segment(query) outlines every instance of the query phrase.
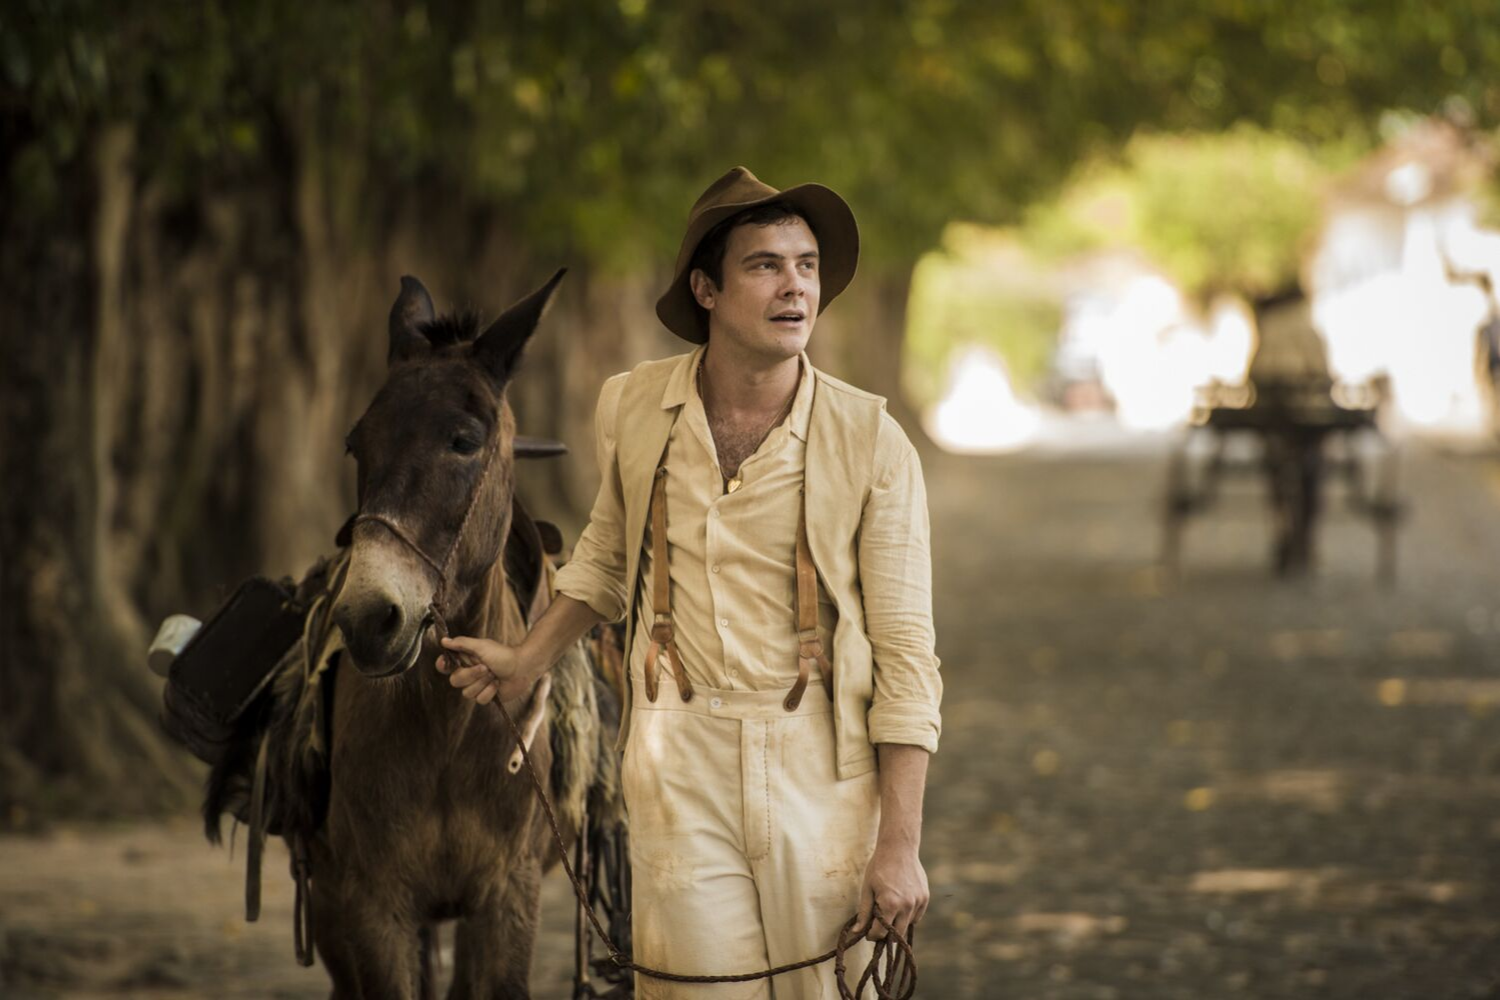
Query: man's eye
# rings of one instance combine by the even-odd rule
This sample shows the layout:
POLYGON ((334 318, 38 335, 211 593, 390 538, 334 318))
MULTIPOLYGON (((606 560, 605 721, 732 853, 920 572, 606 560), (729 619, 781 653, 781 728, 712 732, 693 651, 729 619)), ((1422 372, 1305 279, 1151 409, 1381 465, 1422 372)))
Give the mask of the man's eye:
POLYGON ((462 455, 473 455, 481 448, 481 443, 478 439, 468 435, 460 435, 454 437, 451 443, 452 452, 462 455))

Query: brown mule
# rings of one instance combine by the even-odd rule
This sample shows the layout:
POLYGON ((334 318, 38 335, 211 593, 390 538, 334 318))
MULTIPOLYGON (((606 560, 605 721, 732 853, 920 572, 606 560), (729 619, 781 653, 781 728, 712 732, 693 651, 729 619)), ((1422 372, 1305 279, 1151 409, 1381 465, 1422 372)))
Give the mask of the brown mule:
MULTIPOLYGON (((507 577, 503 548, 512 534, 515 428, 505 389, 560 277, 561 273, 481 332, 472 317, 438 317, 421 282, 406 277, 391 313, 388 379, 348 437, 357 464, 360 517, 352 525, 347 572, 331 611, 346 648, 333 691, 331 769, 326 819, 310 845, 315 946, 332 979, 335 998, 401 998, 433 995, 430 945, 436 921, 457 919, 451 997, 528 997, 528 975, 538 916, 540 874, 557 859, 529 783, 506 768, 516 744, 496 711, 464 700, 435 669, 430 604, 439 593, 450 630, 515 643, 524 635, 529 611, 507 577)), ((582 798, 583 791, 558 787, 561 772, 593 785, 592 762, 553 761, 559 719, 576 737, 580 757, 597 753, 604 768, 609 737, 599 733, 599 691, 580 656, 553 671, 553 690, 531 749, 540 769, 554 776, 553 796, 582 798)), ((528 710, 522 702, 507 707, 518 718, 528 710)))

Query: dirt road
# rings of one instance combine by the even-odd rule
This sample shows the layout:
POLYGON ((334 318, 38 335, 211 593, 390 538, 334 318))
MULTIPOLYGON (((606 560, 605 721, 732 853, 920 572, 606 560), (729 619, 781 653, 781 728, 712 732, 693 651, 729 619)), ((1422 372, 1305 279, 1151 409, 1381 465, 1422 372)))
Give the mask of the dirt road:
MULTIPOLYGON (((1188 533, 1184 577, 1168 581, 1154 569, 1161 454, 933 460, 928 469, 935 528, 939 635, 947 688, 943 746, 933 765, 924 851, 935 900, 918 945, 924 997, 1106 998, 1472 998, 1500 996, 1500 458, 1415 454, 1407 470, 1415 508, 1402 540, 1400 582, 1387 592, 1373 585, 1374 539, 1369 529, 1335 510, 1323 538, 1320 574, 1304 583, 1272 583, 1265 571, 1268 544, 1262 507, 1253 488, 1188 533)), ((155 826, 58 831, 44 838, 0 837, 0 994, 21 997, 324 997, 323 973, 296 967, 290 955, 290 887, 280 852, 266 862, 266 914, 257 926, 241 922, 242 865, 203 843, 190 819, 155 826)), ((565 998, 571 927, 565 883, 554 876, 546 886, 546 930, 532 978, 538 998, 565 998)))

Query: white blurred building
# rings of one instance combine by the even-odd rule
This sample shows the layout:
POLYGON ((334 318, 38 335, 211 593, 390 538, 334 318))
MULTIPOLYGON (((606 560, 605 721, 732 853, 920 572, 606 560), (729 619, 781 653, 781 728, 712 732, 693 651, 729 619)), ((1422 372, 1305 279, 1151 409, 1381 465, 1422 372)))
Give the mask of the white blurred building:
POLYGON ((1489 169, 1484 156, 1463 131, 1444 121, 1423 121, 1358 166, 1332 193, 1326 207, 1325 222, 1305 273, 1315 321, 1327 343, 1330 368, 1338 379, 1355 385, 1382 373, 1389 376, 1396 413, 1406 430, 1471 436, 1488 430, 1488 402, 1476 365, 1477 332, 1491 308, 1477 284, 1460 275, 1500 277, 1500 235, 1482 229, 1474 193, 1489 169))
MULTIPOLYGON (((1462 437, 1487 433, 1496 423, 1494 393, 1486 388, 1478 362, 1478 330, 1494 308, 1473 278, 1483 273, 1500 286, 1500 233, 1483 229, 1475 193, 1491 166, 1465 131, 1443 121, 1428 120, 1417 123, 1334 185, 1325 203, 1323 223, 1306 262, 1302 283, 1311 304, 1312 323, 1324 341, 1329 371, 1345 387, 1364 386, 1377 376, 1388 376, 1398 430, 1462 437)), ((1257 338, 1248 304, 1231 297, 1215 302, 1203 316, 1161 272, 1134 251, 1102 251, 1077 259, 1048 281, 1064 306, 1053 368, 1064 408, 1110 407, 1121 430, 1158 432, 1187 422, 1200 388, 1214 382, 1231 385, 1244 383, 1257 338)), ((1057 437, 1057 418, 1015 394, 1002 360, 987 352, 971 349, 954 357, 945 398, 926 415, 929 433, 947 448, 963 451, 1007 451, 1057 437)))

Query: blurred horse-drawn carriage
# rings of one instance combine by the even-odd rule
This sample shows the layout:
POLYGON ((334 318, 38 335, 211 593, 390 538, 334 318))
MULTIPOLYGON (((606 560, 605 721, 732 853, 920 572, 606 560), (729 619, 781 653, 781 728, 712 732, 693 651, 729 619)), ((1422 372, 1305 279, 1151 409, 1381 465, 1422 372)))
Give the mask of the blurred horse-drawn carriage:
POLYGON ((1312 569, 1325 486, 1331 480, 1342 481, 1348 508, 1374 525, 1377 541, 1377 575, 1383 583, 1395 580, 1397 530, 1405 507, 1398 489, 1398 450, 1379 424, 1389 393, 1384 379, 1354 386, 1336 382, 1330 374, 1323 342, 1312 325, 1307 302, 1298 290, 1255 302, 1259 341, 1244 384, 1214 384, 1201 391, 1188 432, 1169 460, 1165 502, 1162 564, 1173 573, 1180 568, 1183 535, 1189 519, 1212 508, 1220 498, 1223 478, 1233 474, 1260 475, 1265 483, 1272 524, 1272 567, 1278 576, 1302 575, 1312 569))

